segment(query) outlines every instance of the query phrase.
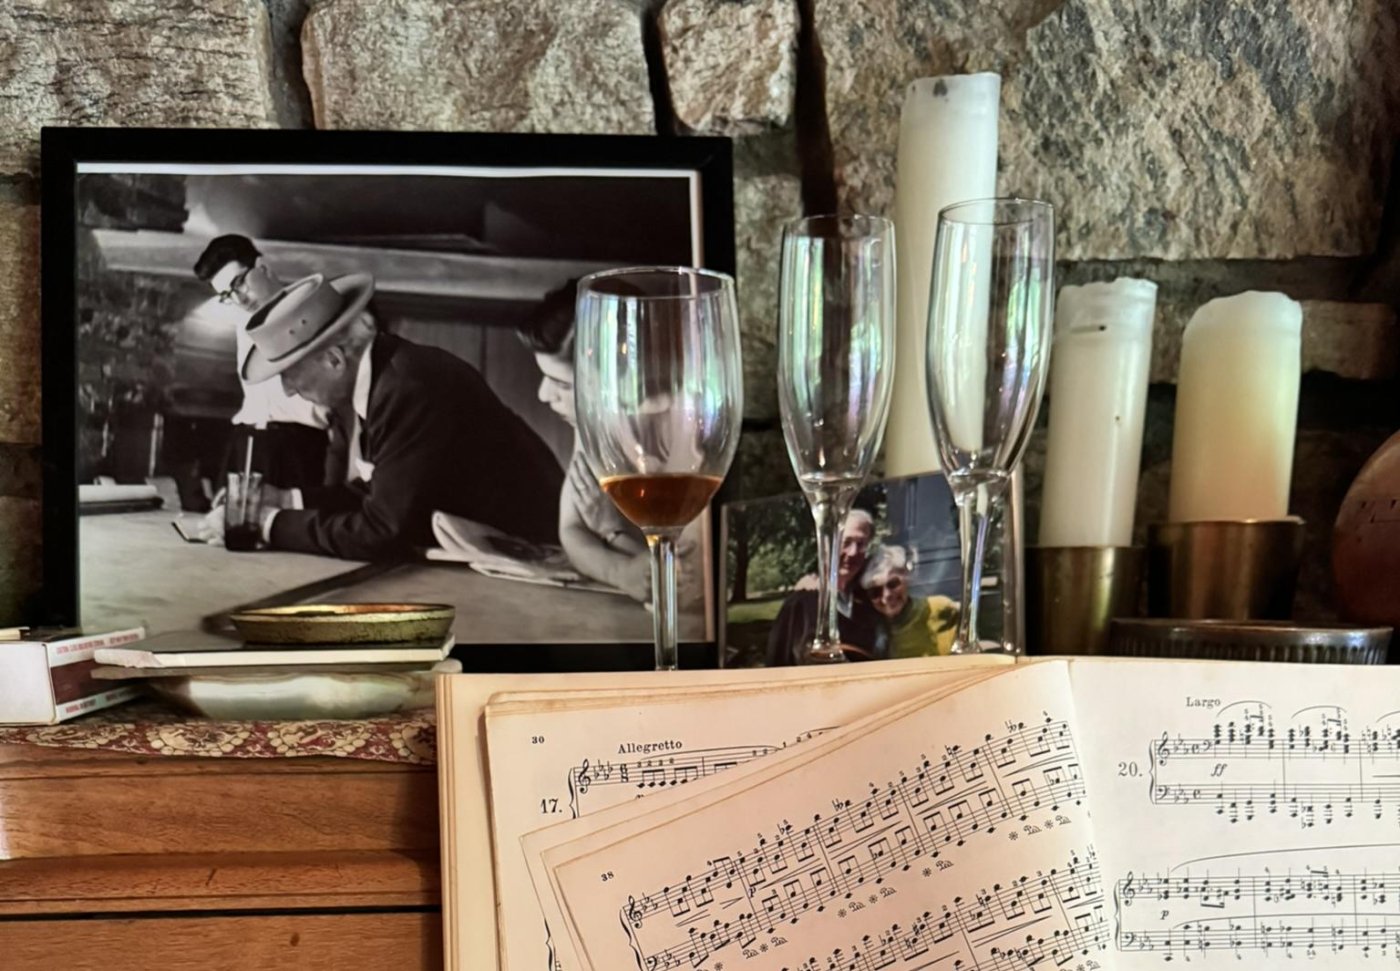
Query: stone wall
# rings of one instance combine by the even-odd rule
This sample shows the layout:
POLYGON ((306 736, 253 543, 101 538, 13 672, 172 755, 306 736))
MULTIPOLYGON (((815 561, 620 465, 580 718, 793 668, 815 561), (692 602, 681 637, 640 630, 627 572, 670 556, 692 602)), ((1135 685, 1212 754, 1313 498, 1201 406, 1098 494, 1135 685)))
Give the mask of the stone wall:
MULTIPOLYGON (((1400 298, 1400 199, 1384 204, 1400 122, 1400 13, 1392 0, 1093 0, 248 0, 108 0, 70 4, 11 0, 0 8, 0 526, 7 540, 0 562, 0 613, 9 613, 34 579, 39 497, 37 147, 41 125, 72 124, 726 134, 736 138, 736 220, 746 359, 748 427, 737 472, 744 495, 790 489, 773 388, 778 226, 789 214, 841 204, 888 211, 892 196, 897 119, 905 83, 925 74, 994 68, 1004 74, 1000 189, 1047 197, 1060 209, 1063 282, 1142 274, 1162 285, 1140 522, 1162 515, 1169 458, 1172 390, 1181 327, 1204 298, 1248 288, 1280 289, 1306 301, 1306 368, 1293 507, 1312 523, 1304 607, 1327 612, 1326 536, 1341 496, 1362 461, 1400 422, 1400 341, 1393 309, 1400 298)), ((1033 496, 1044 445, 1037 439, 1028 462, 1033 496)))

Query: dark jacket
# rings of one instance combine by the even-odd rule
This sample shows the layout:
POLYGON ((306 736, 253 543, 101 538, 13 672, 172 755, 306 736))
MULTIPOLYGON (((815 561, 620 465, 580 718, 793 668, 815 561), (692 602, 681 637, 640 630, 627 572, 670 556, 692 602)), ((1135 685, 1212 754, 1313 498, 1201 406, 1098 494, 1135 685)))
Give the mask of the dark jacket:
POLYGON ((409 553, 413 548, 435 545, 431 527, 432 513, 441 509, 532 541, 557 543, 560 493, 564 474, 551 451, 525 422, 498 399, 475 368, 449 352, 380 333, 371 346, 371 388, 360 440, 362 456, 375 467, 370 481, 303 490, 304 510, 283 510, 274 519, 269 540, 274 548, 360 559, 380 559, 409 553))
MULTIPOLYGON (((816 591, 801 590, 790 594, 785 601, 769 633, 766 657, 767 666, 783 666, 803 663, 817 628, 818 596, 816 591)), ((852 661, 886 658, 889 652, 889 634, 883 617, 860 591, 853 596, 850 617, 838 613, 838 632, 844 645, 859 649, 846 651, 847 658, 852 661)))

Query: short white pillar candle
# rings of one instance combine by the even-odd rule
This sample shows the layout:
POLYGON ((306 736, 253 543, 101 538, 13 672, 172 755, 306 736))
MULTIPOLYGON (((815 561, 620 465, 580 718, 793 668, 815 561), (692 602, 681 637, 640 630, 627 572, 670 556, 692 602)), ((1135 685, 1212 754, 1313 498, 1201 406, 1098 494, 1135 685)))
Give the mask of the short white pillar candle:
POLYGON ((1062 287, 1058 296, 1050 380, 1048 441, 1039 540, 1041 546, 1128 546, 1132 544, 1150 363, 1156 284, 1146 280, 1121 278, 1114 282, 1062 287))
POLYGON ((1184 331, 1177 391, 1168 518, 1174 522, 1285 518, 1288 514, 1301 373, 1301 304, 1280 293, 1252 291, 1210 301, 1196 311, 1184 331))

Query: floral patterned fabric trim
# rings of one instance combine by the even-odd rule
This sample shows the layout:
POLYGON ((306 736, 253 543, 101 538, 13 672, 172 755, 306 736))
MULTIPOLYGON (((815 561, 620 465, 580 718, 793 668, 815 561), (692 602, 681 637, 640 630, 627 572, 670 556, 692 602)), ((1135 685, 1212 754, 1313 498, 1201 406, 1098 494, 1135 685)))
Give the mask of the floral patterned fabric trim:
POLYGON ((436 763, 436 718, 432 708, 362 720, 280 721, 215 721, 196 719, 152 702, 140 702, 103 710, 59 725, 0 728, 0 744, 24 744, 109 751, 148 755, 252 758, 327 756, 412 764, 436 763))

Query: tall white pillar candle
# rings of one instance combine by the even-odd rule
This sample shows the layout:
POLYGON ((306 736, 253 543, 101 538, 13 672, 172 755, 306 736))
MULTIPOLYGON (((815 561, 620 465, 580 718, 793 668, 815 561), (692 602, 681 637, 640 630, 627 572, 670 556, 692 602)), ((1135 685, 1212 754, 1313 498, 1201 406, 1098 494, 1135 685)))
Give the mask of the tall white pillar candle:
POLYGON ((897 156, 895 215, 898 291, 895 369, 891 408, 885 436, 885 469, 890 476, 918 474, 939 468, 925 388, 925 353, 930 276, 938 211, 950 203, 995 196, 1000 77, 993 73, 922 78, 908 86, 901 116, 897 156))
POLYGON ((1048 440, 1039 541, 1042 546, 1130 546, 1132 540, 1149 374, 1156 285, 1146 280, 1120 278, 1114 282, 1062 287, 1058 297, 1050 380, 1048 440))
POLYGON ((1295 440, 1301 367, 1301 306, 1283 294, 1252 291, 1208 302, 1193 315, 1184 332, 1176 404, 1168 518, 1175 522, 1248 519, 1278 519, 1287 516, 1295 440))

